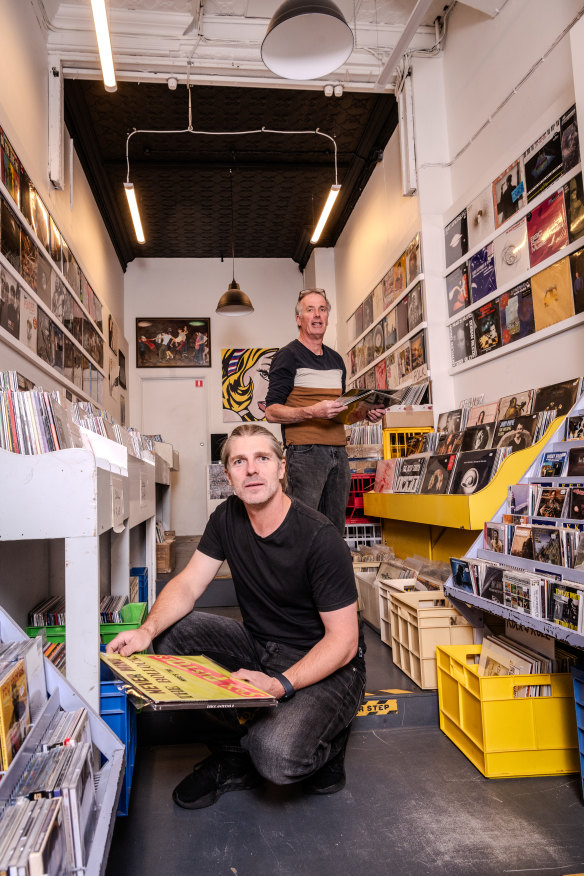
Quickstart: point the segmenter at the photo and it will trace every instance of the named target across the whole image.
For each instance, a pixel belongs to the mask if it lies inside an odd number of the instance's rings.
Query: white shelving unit
[[[451,577],[444,587],[446,594],[475,626],[482,626],[484,613],[498,616],[514,621],[518,624],[576,647],[584,649],[584,635],[548,620],[536,618],[456,587],[452,583]],[[483,534],[481,533],[465,556],[481,558],[487,561],[503,563],[521,570],[546,572],[584,585],[584,572],[569,568],[485,550],[483,546]],[[568,449],[577,445],[581,446],[581,442],[554,440],[555,434],[538,455],[521,482],[543,483],[555,486],[580,484],[584,479],[573,477],[557,477],[543,478],[539,476],[543,454],[547,452]],[[584,410],[584,395],[577,402],[569,414],[582,414]],[[493,520],[500,521],[505,510],[505,504],[498,511]]]
[[[155,560],[155,507],[154,464],[129,456],[125,448],[93,434],[90,449],[72,449],[31,456],[0,451],[0,480],[3,498],[0,514],[0,565],[2,569],[2,551],[9,551],[9,542],[64,540],[63,568],[57,571],[63,580],[66,607],[67,678],[95,711],[99,714],[99,605],[103,570],[110,572],[111,592],[120,595],[129,594],[129,569],[132,564],[148,565],[150,577],[154,580]],[[9,588],[12,613],[23,626],[39,591],[47,596],[51,591],[51,570],[46,572],[46,582],[34,582],[35,586],[0,575],[0,603],[5,604],[5,588]],[[106,556],[111,566],[110,570],[100,568],[107,563]],[[99,538],[107,533],[105,543]]]
[[[114,827],[117,804],[124,775],[125,757],[125,748],[118,738],[52,664],[44,658],[44,682],[49,696],[38,714],[34,718],[31,730],[0,783],[0,808],[8,801],[51,718],[59,707],[72,711],[82,706],[87,707],[92,742],[103,756],[104,762],[95,772],[98,813],[89,851],[88,861],[84,872],[85,876],[98,876],[105,873],[107,859]],[[26,638],[26,634],[6,612],[0,608],[0,641],[19,641]]]

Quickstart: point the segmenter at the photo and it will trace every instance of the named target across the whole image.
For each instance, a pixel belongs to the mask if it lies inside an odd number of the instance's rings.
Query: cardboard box
[[[173,571],[175,563],[175,540],[174,533],[165,532],[165,541],[161,543],[156,543],[156,570],[158,574],[168,574]]]
[[[434,418],[433,409],[428,406],[417,406],[417,409],[398,411],[389,411],[384,414],[382,424],[382,428],[425,428],[434,426]]]

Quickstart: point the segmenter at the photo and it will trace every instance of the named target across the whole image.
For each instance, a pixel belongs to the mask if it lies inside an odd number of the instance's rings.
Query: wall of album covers
[[[70,382],[79,392],[101,404],[119,383],[119,341],[121,337],[117,325],[90,285],[75,256],[43,201],[4,131],[0,127],[0,254],[0,328]],[[116,363],[112,365],[112,353]]]
[[[584,310],[584,249],[577,244],[584,244],[584,204],[576,107],[572,106],[542,132],[541,136],[471,201],[445,228],[446,292],[448,309],[451,364],[456,367],[480,358],[565,321]]]
[[[361,388],[393,389],[424,379],[428,375],[425,332],[425,315],[420,234],[418,233],[380,281],[347,320],[347,334],[351,345],[347,351],[348,361],[347,380],[349,386]]]

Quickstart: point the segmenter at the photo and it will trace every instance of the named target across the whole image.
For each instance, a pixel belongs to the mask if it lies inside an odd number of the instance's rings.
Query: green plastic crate
[[[112,623],[100,624],[100,635],[102,643],[109,643],[119,632],[138,628],[145,618],[147,611],[147,602],[141,603],[129,603],[122,607],[121,612],[123,621],[119,623]],[[64,625],[42,627],[26,626],[26,632],[29,637],[34,637],[44,630],[47,642],[65,642],[66,629]]]

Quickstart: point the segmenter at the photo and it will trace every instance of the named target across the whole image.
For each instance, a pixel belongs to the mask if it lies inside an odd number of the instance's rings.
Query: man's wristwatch
[[[295,694],[295,690],[293,686],[286,676],[278,672],[271,670],[271,676],[277,679],[282,685],[284,689],[284,694],[279,700],[280,702],[284,702],[291,699]]]

